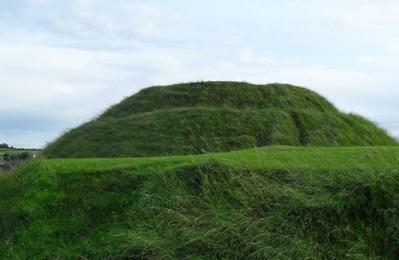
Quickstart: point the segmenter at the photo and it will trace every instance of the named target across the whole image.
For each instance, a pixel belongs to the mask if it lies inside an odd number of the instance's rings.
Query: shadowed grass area
[[[271,145],[313,146],[348,146],[397,145],[396,141],[373,123],[359,116],[339,112],[332,104],[318,94],[304,88],[280,84],[258,85],[236,82],[198,82],[145,89],[112,107],[98,118],[70,131],[48,146],[43,154],[50,158],[139,157],[169,155],[196,154],[227,151]]]
[[[179,258],[212,259],[222,258],[235,259],[305,259],[394,259],[399,257],[399,169],[399,148],[393,147],[300,148],[277,146],[225,153],[185,156],[143,158],[50,160],[33,162],[13,174],[0,176],[0,258],[34,259],[39,258],[107,258],[170,259]]]

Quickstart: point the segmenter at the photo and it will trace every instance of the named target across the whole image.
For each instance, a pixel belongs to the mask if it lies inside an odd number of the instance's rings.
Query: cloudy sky
[[[96,116],[110,105],[150,85],[203,80],[234,80],[262,83],[278,82],[295,84],[308,87],[324,95],[344,111],[359,113],[375,121],[395,135],[399,136],[399,13],[399,1],[379,0],[269,0],[167,0],[16,0],[10,1],[0,0],[0,141],[20,147],[41,147],[68,129],[76,126]]]

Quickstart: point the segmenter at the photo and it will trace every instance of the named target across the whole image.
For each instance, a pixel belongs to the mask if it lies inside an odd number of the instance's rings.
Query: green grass
[[[119,259],[123,258],[148,259],[306,259],[398,259],[399,252],[399,147],[387,147],[305,148],[276,146],[234,152],[187,156],[143,158],[46,160],[33,162],[20,169],[16,173],[0,176],[0,258],[9,259],[77,258],[100,259]]]
[[[236,82],[200,82],[196,83],[183,84],[145,89],[109,109],[102,116],[68,132],[46,148],[43,154],[49,158],[134,157],[192,154],[238,150],[256,146],[259,147],[273,145],[310,146],[358,146],[381,145],[397,145],[396,141],[373,123],[359,116],[339,112],[332,104],[318,94],[304,88],[280,84],[258,85]]]

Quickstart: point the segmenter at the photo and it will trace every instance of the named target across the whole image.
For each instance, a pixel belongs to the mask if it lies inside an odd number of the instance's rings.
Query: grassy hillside
[[[137,157],[167,155],[193,154],[236,150],[255,146],[259,147],[268,145],[339,146],[396,145],[396,141],[373,123],[356,115],[341,113],[326,99],[311,91],[300,87],[279,84],[261,85],[233,82],[198,82],[200,83],[180,84],[162,87],[153,87],[143,90],[111,108],[98,118],[67,133],[46,148],[44,154],[50,158],[125,157]]]
[[[250,258],[255,259],[397,259],[399,255],[399,147],[297,148],[277,146],[226,153],[186,156],[133,159],[80,159],[39,161],[31,163],[16,173],[0,176],[0,258],[34,259],[39,258],[134,258],[138,259],[171,258],[213,259],[217,258],[238,259]]]

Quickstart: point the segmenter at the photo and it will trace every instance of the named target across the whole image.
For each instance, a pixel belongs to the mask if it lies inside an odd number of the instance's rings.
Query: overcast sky
[[[375,121],[395,135],[399,135],[399,1],[377,0],[373,1],[359,0],[277,0],[273,1],[257,0],[155,0],[151,1],[117,0],[0,0],[0,143],[5,142],[18,147],[41,147],[68,129],[77,126],[99,114],[110,105],[150,85],[203,80],[234,80],[262,83],[278,82],[295,84],[308,87],[327,97],[343,111],[359,113]]]

